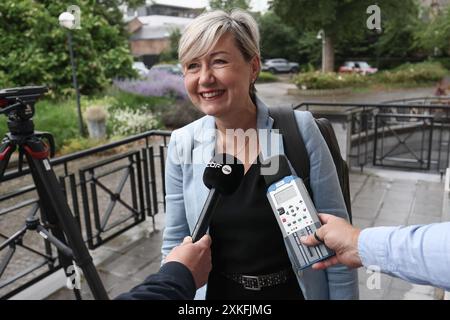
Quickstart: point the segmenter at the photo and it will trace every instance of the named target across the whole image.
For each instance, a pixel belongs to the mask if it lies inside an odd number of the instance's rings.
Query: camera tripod
[[[10,238],[0,245],[0,250],[14,242],[21,239],[27,230],[35,230],[45,239],[57,247],[59,263],[63,267],[67,277],[69,277],[69,270],[73,260],[78,267],[82,270],[94,298],[106,300],[108,296],[98,274],[88,250],[84,242],[76,221],[71,212],[56,176],[48,159],[50,155],[54,155],[54,141],[52,135],[48,133],[35,132],[32,117],[34,113],[34,105],[37,99],[47,91],[47,87],[37,86],[0,90],[0,114],[5,114],[8,119],[7,123],[9,131],[5,136],[0,145],[0,182],[4,174],[11,156],[17,148],[19,152],[18,171],[22,171],[23,155],[26,159],[39,197],[39,206],[41,210],[41,217],[45,225],[41,225],[39,219],[36,215],[37,209],[27,218],[24,227]],[[2,274],[7,264],[2,262],[0,266],[0,275]],[[73,287],[77,299],[81,299],[78,288]],[[44,143],[43,139],[47,140],[49,144]]]

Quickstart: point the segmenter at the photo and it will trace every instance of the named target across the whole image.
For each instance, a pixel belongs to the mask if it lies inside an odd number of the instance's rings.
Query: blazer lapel
[[[267,105],[257,96],[256,102],[257,106],[257,121],[258,135],[261,153],[261,162],[273,156],[284,154],[282,135],[280,134],[278,129],[273,129],[273,125],[274,121],[272,117],[269,116],[269,109]]]
[[[214,117],[210,116],[206,116],[204,119],[194,131],[194,146],[192,160],[193,158],[193,190],[195,190],[193,197],[195,198],[195,221],[197,221],[210,190],[203,184],[203,174],[207,164],[210,161],[214,154],[216,137],[215,132],[215,124]]]

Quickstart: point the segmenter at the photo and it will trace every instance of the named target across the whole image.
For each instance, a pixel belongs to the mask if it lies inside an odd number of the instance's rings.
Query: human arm
[[[166,258],[166,262],[160,269],[158,273],[148,276],[145,281],[128,292],[120,295],[115,299],[124,300],[161,300],[165,299],[178,300],[194,299],[196,289],[204,285],[207,281],[209,273],[211,269],[211,250],[210,252],[211,238],[207,234],[194,244],[190,237],[186,237],[182,244],[174,248]]]
[[[319,216],[324,224],[316,233],[322,239],[328,247],[336,252],[336,257],[315,264],[312,268],[319,269],[326,268],[337,263],[342,263],[352,267],[358,267],[363,265],[367,267],[376,268],[382,272],[418,284],[426,284],[444,288],[450,290],[450,277],[448,271],[450,264],[450,222],[422,225],[368,228],[360,231],[343,220],[330,215],[322,214]],[[318,245],[317,240],[313,236],[309,236],[301,241],[308,245]]]

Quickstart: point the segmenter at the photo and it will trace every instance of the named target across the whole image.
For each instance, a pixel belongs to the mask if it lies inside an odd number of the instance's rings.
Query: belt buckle
[[[244,288],[248,290],[260,291],[261,289],[260,285],[259,278],[258,276],[250,276],[242,275],[242,283]]]

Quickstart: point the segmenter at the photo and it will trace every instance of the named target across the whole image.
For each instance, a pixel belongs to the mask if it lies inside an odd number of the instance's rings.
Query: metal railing
[[[155,227],[155,215],[164,210],[164,166],[168,138],[172,132],[166,131],[150,131],[118,141],[51,160],[55,172],[59,178],[62,189],[89,249],[95,249],[145,220],[148,216]],[[7,299],[61,268],[56,250],[36,233],[25,232],[24,228],[26,217],[40,212],[37,194],[29,171],[26,167],[21,173],[14,169],[7,172],[1,181],[0,190],[0,299]],[[22,236],[13,241],[6,240],[18,232],[23,232]],[[41,217],[41,221],[45,224],[45,217]]]
[[[393,104],[412,105],[410,104],[419,105],[434,105],[449,104],[450,102],[450,96],[427,96],[425,97],[418,97],[414,98],[400,99],[385,101],[382,103],[387,104]]]
[[[362,169],[368,165],[391,167],[412,170],[428,170],[443,173],[449,162],[450,144],[450,101],[445,98],[435,99],[430,99],[421,98],[423,103],[415,104],[409,102],[417,102],[421,99],[409,100],[397,100],[395,104],[391,102],[378,104],[334,103],[304,102],[293,108],[308,110],[317,116],[327,116],[327,112],[335,117],[339,115],[347,128],[347,158],[351,166],[357,166]]]

